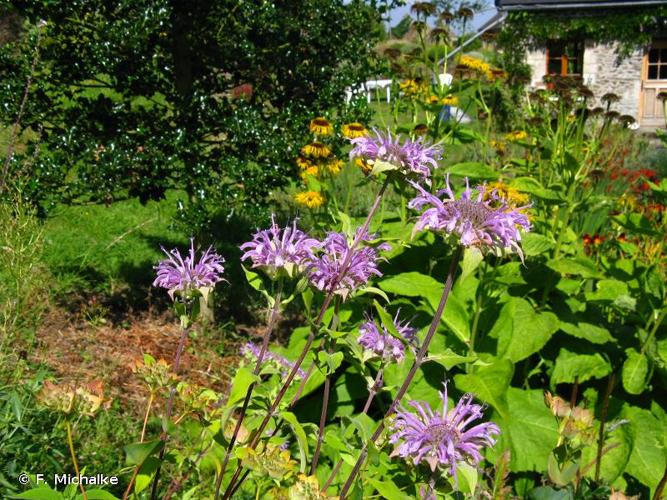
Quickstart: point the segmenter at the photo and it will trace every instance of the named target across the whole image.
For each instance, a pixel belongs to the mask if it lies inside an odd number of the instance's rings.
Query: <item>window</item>
[[[549,41],[547,44],[547,74],[551,75],[570,76],[582,76],[583,70],[583,60],[584,46],[583,42],[577,41]],[[667,60],[665,66],[667,70]]]
[[[650,48],[648,55],[648,63],[647,80],[667,80],[667,48]]]

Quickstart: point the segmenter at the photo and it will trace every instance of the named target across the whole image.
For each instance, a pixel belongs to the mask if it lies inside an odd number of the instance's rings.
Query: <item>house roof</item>
[[[606,9],[623,7],[626,8],[661,5],[667,5],[667,0],[495,0],[496,6],[499,10],[521,10],[526,11],[549,10],[572,9],[591,9],[602,8]]]

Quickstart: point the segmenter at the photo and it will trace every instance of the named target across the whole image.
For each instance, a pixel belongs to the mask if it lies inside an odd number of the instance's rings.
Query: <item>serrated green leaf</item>
[[[523,235],[522,238],[521,246],[525,255],[530,256],[543,255],[550,251],[555,245],[555,243],[552,238],[536,233],[529,232]]]
[[[523,390],[515,388],[509,388],[506,393],[508,412],[507,418],[502,418],[497,414],[498,419],[494,421],[499,424],[501,432],[498,442],[490,452],[498,455],[508,448],[511,452],[511,463],[510,467],[513,472],[530,471],[545,471],[547,467],[548,456],[556,445],[558,438],[557,421],[544,403],[544,396],[542,390]]]
[[[594,378],[598,379],[607,376],[611,371],[611,365],[599,353],[589,354],[579,354],[571,352],[566,349],[562,348],[555,362],[555,366],[551,378],[551,382],[552,386],[562,383],[574,383],[576,378],[580,384]]]
[[[573,258],[561,258],[557,260],[549,260],[546,265],[563,276],[571,275],[580,276],[584,278],[602,278],[603,276],[598,269],[594,261],[587,257],[580,256]]]
[[[560,329],[567,334],[578,338],[587,340],[592,343],[597,344],[602,344],[616,341],[610,333],[608,329],[590,323],[580,322],[575,324],[570,322],[560,321],[559,326]]]

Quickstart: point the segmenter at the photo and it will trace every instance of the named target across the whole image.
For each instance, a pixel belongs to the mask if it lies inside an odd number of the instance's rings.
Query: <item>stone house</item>
[[[657,96],[660,92],[667,91],[667,32],[655,34],[650,45],[635,50],[625,58],[619,58],[616,43],[598,44],[586,39],[560,40],[536,40],[527,56],[527,62],[531,69],[531,86],[538,88],[544,87],[543,77],[548,74],[579,76],[598,98],[607,93],[613,93],[621,98],[612,108],[620,113],[634,117],[643,128],[665,127],[665,121],[662,102]],[[623,1],[601,0],[495,0],[500,17],[513,11],[550,13],[560,16],[580,16],[601,17],[610,12],[621,13],[636,8],[648,9],[667,4],[667,0],[627,0]]]

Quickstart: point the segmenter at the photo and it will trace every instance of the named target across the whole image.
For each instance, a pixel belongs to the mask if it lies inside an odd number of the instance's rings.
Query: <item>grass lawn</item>
[[[113,295],[125,286],[145,288],[152,280],[153,266],[161,257],[160,245],[170,248],[176,246],[183,248],[188,243],[183,234],[172,227],[176,204],[176,193],[170,193],[165,200],[158,202],[152,201],[143,206],[135,199],[117,202],[110,205],[59,206],[49,214],[44,226],[44,261],[56,279],[59,292],[64,293],[91,290]]]

